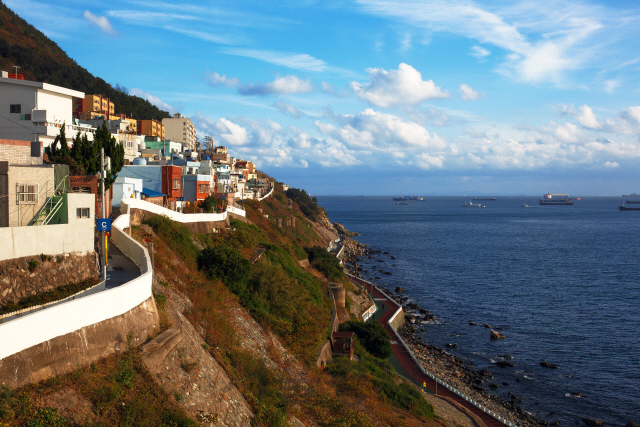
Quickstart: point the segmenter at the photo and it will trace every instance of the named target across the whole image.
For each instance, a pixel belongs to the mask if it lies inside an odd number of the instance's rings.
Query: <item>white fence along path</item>
[[[227,212],[246,217],[246,212],[243,210],[233,206],[229,206],[225,212],[219,213],[199,213],[187,214],[171,210],[146,201],[135,199],[121,199],[121,211],[124,213],[129,213],[132,208],[138,209],[164,216],[174,221],[182,223],[210,222],[227,220]]]
[[[140,267],[141,272],[140,276],[118,287],[96,293],[59,304],[50,306],[45,309],[0,324],[0,360],[26,349],[49,340],[75,331],[87,326],[121,315],[134,308],[152,296],[152,277],[151,262],[147,250],[123,231],[129,224],[129,215],[121,215],[112,223],[112,241],[124,254]]]

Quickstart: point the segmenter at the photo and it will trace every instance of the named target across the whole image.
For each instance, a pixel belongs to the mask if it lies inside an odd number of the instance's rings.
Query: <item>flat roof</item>
[[[12,84],[31,87],[65,95],[80,98],[84,98],[85,94],[82,92],[58,86],[46,83],[26,80],[14,79],[0,77],[0,83]]]

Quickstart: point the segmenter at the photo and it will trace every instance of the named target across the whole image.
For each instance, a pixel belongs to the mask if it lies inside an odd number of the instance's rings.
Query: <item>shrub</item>
[[[219,278],[228,286],[231,291],[237,295],[242,297],[245,293],[247,282],[251,274],[252,268],[251,262],[245,258],[236,250],[225,244],[210,248],[205,248],[198,257],[198,268],[203,271],[211,278]]]
[[[383,327],[378,322],[370,322],[366,323],[357,321],[347,321],[339,326],[340,331],[345,331],[354,332],[358,337],[365,350],[375,357],[382,359],[387,359],[392,356],[393,352],[389,338]]]
[[[151,227],[157,235],[165,240],[173,251],[181,255],[184,259],[195,258],[199,253],[199,249],[192,240],[191,235],[188,228],[163,216],[157,215],[143,222]]]
[[[28,263],[28,269],[29,271],[33,271],[38,267],[39,263],[37,260],[33,259],[31,259]]]
[[[310,264],[317,270],[324,274],[329,280],[339,280],[343,275],[343,270],[336,258],[324,248],[317,246],[304,249],[308,256]]]

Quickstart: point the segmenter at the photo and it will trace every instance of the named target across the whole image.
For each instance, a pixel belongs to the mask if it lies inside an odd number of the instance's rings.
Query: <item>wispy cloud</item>
[[[466,101],[472,100],[476,100],[484,97],[485,93],[474,90],[472,87],[466,84],[460,84],[459,86],[459,90],[461,98]]]
[[[565,72],[582,68],[604,51],[602,47],[603,39],[597,37],[607,24],[610,29],[617,23],[631,25],[629,21],[634,19],[633,13],[621,12],[617,15],[598,6],[562,2],[553,5],[522,1],[510,7],[494,7],[490,10],[472,1],[452,2],[445,0],[357,0],[364,10],[375,15],[394,18],[427,31],[448,32],[461,35],[485,44],[491,44],[504,50],[508,53],[498,71],[515,79],[531,83],[544,82],[563,83]],[[483,58],[487,50],[479,47],[473,48],[471,54]]]
[[[207,71],[205,78],[212,87],[216,87],[223,86],[236,88],[239,94],[244,95],[255,95],[259,96],[278,95],[286,95],[298,93],[311,93],[314,89],[313,85],[310,79],[303,80],[296,76],[292,75],[288,75],[280,77],[276,77],[273,81],[266,83],[256,83],[242,84],[238,78],[229,78],[225,75],[221,75],[216,72],[212,73]]]
[[[222,49],[220,52],[225,54],[252,58],[278,65],[303,71],[323,72],[327,70],[327,65],[325,61],[315,58],[311,55],[305,54],[280,52],[264,50],[244,49]]]
[[[156,96],[139,88],[133,88],[129,90],[129,94],[132,95],[137,96],[150,102],[150,103],[163,110],[165,110],[172,114],[177,112],[177,108],[176,108],[165,102],[163,100]]]
[[[83,17],[93,25],[97,26],[101,31],[112,36],[119,34],[114,30],[112,25],[108,18],[104,16],[99,16],[95,15],[86,9],[83,14]]]
[[[298,119],[307,115],[298,109],[294,106],[288,103],[281,101],[279,101],[275,103],[274,102],[273,107],[283,114],[291,117],[297,119]]]
[[[469,54],[470,55],[474,57],[480,61],[486,61],[486,57],[492,54],[491,53],[491,52],[484,48],[476,45],[471,47]]]

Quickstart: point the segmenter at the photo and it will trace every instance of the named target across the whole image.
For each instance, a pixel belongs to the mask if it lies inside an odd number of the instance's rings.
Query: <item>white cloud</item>
[[[302,80],[296,76],[290,75],[278,77],[271,82],[264,84],[256,84],[242,85],[238,86],[238,92],[243,95],[255,95],[264,96],[274,94],[283,94],[306,93],[311,93],[314,89],[310,79]]]
[[[227,78],[226,75],[221,75],[215,71],[212,75],[211,72],[207,70],[206,77],[205,77],[211,86],[221,86],[234,87],[240,85],[240,80],[236,78]]]
[[[471,47],[469,54],[470,55],[481,61],[484,61],[487,56],[491,55],[491,52],[484,48],[476,45]]]
[[[248,57],[298,70],[306,71],[321,72],[326,71],[328,67],[325,61],[315,58],[311,55],[305,54],[281,52],[263,50],[241,49],[222,49],[221,53],[238,56]]]
[[[606,162],[605,162],[604,166],[608,168],[618,168],[620,166],[619,163],[615,162],[612,162],[608,161]]]
[[[621,83],[619,79],[611,79],[613,80],[608,80],[604,82],[604,91],[610,94],[614,92],[620,85],[620,83]]]
[[[246,144],[249,140],[248,138],[247,131],[244,127],[238,125],[224,118],[220,118],[218,122],[215,125],[215,129],[217,132],[216,136],[222,140],[227,144],[233,146]]]
[[[177,109],[163,101],[158,97],[153,95],[138,88],[133,88],[129,90],[129,94],[145,99],[160,109],[165,110],[172,114],[178,111]]]
[[[356,150],[368,150],[389,152],[419,149],[442,149],[446,145],[443,140],[434,134],[433,138],[425,128],[414,122],[408,121],[394,115],[377,112],[371,109],[367,109],[356,116],[346,115],[337,115],[333,117],[339,127],[316,121],[316,126],[320,132],[345,144],[348,148]]]
[[[407,51],[411,49],[412,45],[412,37],[411,33],[407,32],[406,32],[402,34],[400,42],[400,50],[403,51]]]
[[[379,68],[370,68],[366,70],[369,74],[370,82],[366,83],[351,82],[351,88],[358,97],[378,107],[387,107],[409,105],[414,105],[428,99],[446,98],[450,96],[447,91],[442,91],[440,87],[436,86],[432,80],[424,81],[420,72],[408,64],[401,63],[397,70],[386,70]]]
[[[273,105],[277,110],[283,114],[298,119],[307,115],[296,108],[296,107],[288,103],[283,102],[279,101],[273,104]]]
[[[581,107],[579,107],[578,112],[575,117],[582,126],[592,129],[596,129],[601,127],[601,126],[592,110],[589,106],[585,104]]]
[[[100,30],[107,34],[112,35],[117,35],[117,32],[113,28],[111,23],[107,17],[94,15],[94,14],[87,10],[84,10],[83,17],[92,24],[97,26]]]
[[[386,18],[394,18],[430,33],[436,31],[457,34],[484,44],[491,44],[508,52],[506,60],[499,69],[500,72],[517,80],[533,83],[550,81],[559,84],[563,82],[564,72],[580,68],[602,51],[602,39],[594,39],[604,25],[603,7],[582,4],[578,7],[569,3],[547,7],[536,2],[524,2],[499,6],[485,7],[472,1],[456,2],[445,0],[357,0],[365,11]],[[612,12],[606,18],[623,24],[632,20],[621,11],[618,15]],[[480,55],[484,52],[474,48]]]
[[[485,96],[484,92],[475,91],[473,88],[466,84],[461,84],[460,83],[459,88],[460,95],[463,100],[476,100]]]
[[[565,125],[561,125],[557,126],[553,132],[556,138],[564,142],[576,142],[581,138],[582,134],[576,125],[567,122]]]

